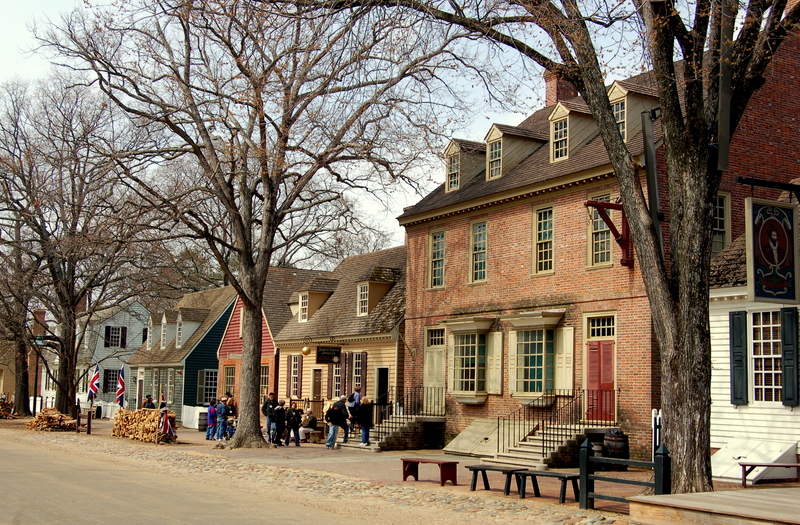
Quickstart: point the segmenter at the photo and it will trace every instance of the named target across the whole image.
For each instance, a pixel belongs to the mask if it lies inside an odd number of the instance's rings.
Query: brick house
[[[290,304],[293,293],[318,279],[325,280],[331,272],[277,267],[269,268],[262,308],[262,345],[261,356],[260,393],[263,403],[266,393],[277,386],[278,366],[273,338],[286,324],[293,315]],[[241,329],[241,317],[242,301],[238,298],[218,349],[218,382],[215,395],[219,397],[230,391],[236,400],[240,398],[241,359],[243,343]]]
[[[409,347],[418,351],[417,359],[405,352],[405,386],[447,387],[447,439],[456,438],[445,450],[484,456],[502,452],[556,412],[565,413],[565,404],[581,430],[621,428],[629,437],[633,457],[649,457],[651,409],[660,407],[659,359],[645,290],[631,249],[613,241],[616,237],[596,207],[587,206],[587,201],[615,203],[619,196],[618,186],[589,110],[571,86],[547,76],[547,105],[516,126],[493,124],[483,143],[453,139],[446,150],[446,182],[415,205],[405,209],[398,222],[406,228],[408,249],[406,335]],[[751,176],[787,182],[797,176],[798,105],[796,75],[800,61],[798,37],[783,44],[731,142],[731,169],[725,173],[717,202],[713,252],[718,253],[743,231],[744,196],[774,197],[776,192],[736,185],[735,176]],[[609,96],[629,148],[641,168],[643,186],[645,165],[641,113],[658,105],[653,78],[647,73],[609,85]],[[497,417],[526,422],[505,436]],[[611,205],[608,214],[615,227],[624,234],[622,214]],[[655,122],[656,155],[661,159],[660,122]],[[668,216],[669,206],[662,190],[661,207]],[[481,432],[462,432],[472,425]]]

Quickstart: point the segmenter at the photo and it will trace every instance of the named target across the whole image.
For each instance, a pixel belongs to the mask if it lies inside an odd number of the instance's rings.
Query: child
[[[217,402],[216,398],[212,398],[209,405],[207,415],[207,421],[206,440],[215,440],[217,419],[216,410],[215,406]]]

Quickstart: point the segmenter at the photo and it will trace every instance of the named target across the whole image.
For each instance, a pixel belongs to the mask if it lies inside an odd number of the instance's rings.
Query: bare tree
[[[464,65],[446,50],[463,32],[427,25],[421,17],[359,9],[305,13],[294,5],[278,9],[252,1],[208,0],[151,2],[130,2],[110,14],[97,10],[92,18],[76,12],[38,37],[45,46],[59,54],[69,67],[94,72],[97,86],[126,112],[170,138],[171,148],[160,151],[166,157],[182,152],[192,155],[200,168],[200,177],[181,191],[191,199],[175,201],[146,178],[131,176],[151,202],[171,211],[197,238],[204,239],[243,302],[243,351],[239,425],[231,447],[263,446],[259,418],[259,379],[262,301],[266,276],[282,231],[288,241],[305,237],[300,230],[280,229],[292,217],[310,209],[339,201],[346,190],[378,191],[399,183],[415,184],[414,168],[421,164],[431,131],[436,132],[453,110],[438,103],[453,89],[440,75]],[[225,212],[224,217],[209,215],[201,203],[213,198]],[[219,235],[218,224],[225,224],[229,235]],[[233,269],[225,256],[230,252],[237,265]]]
[[[304,5],[326,11],[339,8],[345,11],[372,6],[421,13],[444,24],[463,28],[498,46],[517,52],[537,65],[574,84],[589,106],[616,174],[651,307],[662,363],[662,406],[665,417],[665,442],[674,456],[673,492],[678,493],[710,490],[710,344],[708,322],[708,280],[714,202],[721,178],[717,165],[720,72],[723,65],[730,68],[730,94],[729,131],[732,136],[752,95],[763,84],[765,71],[781,43],[795,30],[800,19],[800,4],[795,3],[787,13],[787,0],[728,2],[730,13],[723,15],[723,2],[704,0],[692,3],[633,0],[632,4],[569,0],[529,2],[503,1],[486,3],[469,0],[366,0],[328,1],[306,0]],[[604,56],[622,40],[628,52],[639,49],[635,42],[642,42],[656,76],[661,105],[670,210],[670,245],[669,264],[662,253],[656,227],[651,219],[634,162],[618,132],[604,82]],[[733,39],[721,36],[725,20],[734,20],[739,14],[743,23]],[[675,68],[675,57],[682,59],[682,68]],[[724,47],[729,44],[730,54],[723,57]]]
[[[140,135],[120,114],[92,89],[74,86],[69,78],[52,76],[32,91],[21,85],[8,86],[0,99],[3,114],[0,118],[0,229],[21,234],[16,236],[3,236],[3,247],[10,255],[41,261],[41,268],[28,283],[29,287],[17,297],[19,308],[25,309],[23,299],[29,299],[48,310],[56,321],[46,336],[59,359],[57,369],[44,362],[57,387],[56,406],[63,413],[75,413],[76,365],[83,336],[81,331],[94,311],[104,309],[136,294],[124,268],[135,263],[150,236],[150,228],[158,226],[149,220],[140,203],[116,179],[118,165],[113,147],[138,144]]]

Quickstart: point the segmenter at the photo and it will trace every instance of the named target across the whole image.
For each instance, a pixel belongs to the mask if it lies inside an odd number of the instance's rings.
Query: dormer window
[[[308,318],[309,300],[308,293],[301,293],[300,296],[299,322],[307,322]]]
[[[564,119],[553,122],[552,129],[553,131],[552,136],[553,160],[560,160],[568,157],[568,119]]]
[[[489,144],[489,170],[488,178],[490,179],[499,178],[502,174],[502,142],[500,139]]]
[[[447,171],[447,191],[458,189],[460,185],[460,158],[459,154],[454,154],[447,157],[448,166]]]
[[[162,323],[161,328],[161,332],[160,347],[162,350],[166,348],[167,329],[167,325],[166,320],[163,320]]]
[[[182,342],[183,321],[179,318],[176,324],[176,348],[181,348]]]
[[[357,316],[366,316],[369,312],[369,283],[358,284],[357,295]]]
[[[617,128],[620,133],[624,142],[626,139],[626,105],[624,99],[612,104],[612,109],[616,123],[617,123]]]
[[[154,333],[152,318],[149,322],[147,332],[148,336],[147,343],[147,348],[152,349],[154,346],[155,341],[153,340],[155,332]]]

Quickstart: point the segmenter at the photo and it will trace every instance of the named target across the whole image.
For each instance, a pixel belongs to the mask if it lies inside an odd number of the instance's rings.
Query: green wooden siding
[[[235,304],[235,300],[225,311],[187,357],[184,362],[183,385],[183,404],[190,406],[197,406],[197,386],[198,371],[206,369],[218,370],[218,363],[217,352]]]

